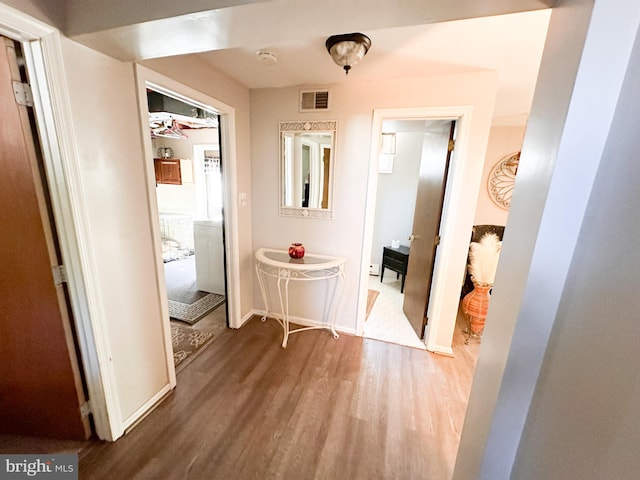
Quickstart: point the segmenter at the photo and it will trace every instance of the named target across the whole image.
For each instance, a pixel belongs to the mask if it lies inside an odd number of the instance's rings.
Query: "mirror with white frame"
[[[280,187],[280,214],[286,216],[298,216],[312,218],[332,218],[332,205],[333,175],[335,155],[335,141],[337,126],[337,121],[293,121],[289,122],[280,122],[280,160],[281,164]]]

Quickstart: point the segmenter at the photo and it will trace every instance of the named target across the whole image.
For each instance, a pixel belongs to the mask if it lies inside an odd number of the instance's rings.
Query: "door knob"
[[[414,241],[417,238],[416,235],[412,234],[408,236],[408,240],[410,241]]]

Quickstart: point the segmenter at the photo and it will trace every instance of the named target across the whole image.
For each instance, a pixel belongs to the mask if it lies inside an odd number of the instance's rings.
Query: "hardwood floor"
[[[293,335],[286,350],[280,349],[281,329],[274,321],[262,323],[256,318],[240,330],[223,330],[215,341],[178,374],[178,385],[174,393],[134,429],[116,442],[73,442],[0,435],[0,453],[79,453],[79,479],[86,479],[312,479],[449,479],[452,471],[480,341],[472,339],[470,345],[464,345],[464,321],[460,315],[453,344],[455,358],[443,357],[419,350],[374,340],[343,335],[336,341],[328,331],[310,331]]]
[[[424,351],[368,339],[343,335],[336,341],[328,331],[310,331],[293,335],[286,350],[280,348],[282,330],[275,321],[261,322],[256,317],[240,330],[226,330],[184,370],[178,374],[178,384],[173,394],[133,430],[115,443],[93,442],[81,450],[79,460],[80,479],[342,479],[447,479],[451,476],[478,349],[477,340],[465,345],[459,326],[454,339],[455,358],[439,356]]]

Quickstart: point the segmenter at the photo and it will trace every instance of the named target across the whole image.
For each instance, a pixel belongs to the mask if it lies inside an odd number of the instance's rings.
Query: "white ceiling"
[[[145,2],[118,0],[111,2],[88,2],[80,0],[69,0],[67,24],[75,27],[68,32],[72,39],[124,61],[136,61],[176,55],[191,55],[212,65],[249,88],[281,87],[294,85],[326,86],[343,82],[357,82],[394,77],[419,77],[454,74],[482,70],[494,70],[499,78],[493,125],[523,125],[531,104],[553,0],[403,0],[397,3],[386,0],[198,0],[156,0],[151,12]],[[333,63],[324,46],[327,36],[360,31],[371,38],[372,46],[366,57],[345,76],[344,71]],[[278,61],[270,66],[257,62],[256,51],[266,48],[277,55]]]
[[[365,58],[346,76],[341,68],[333,63],[325,48],[326,37],[297,38],[289,41],[263,45],[254,45],[193,54],[250,88],[282,87],[296,85],[327,85],[349,81],[358,82],[380,78],[413,77],[454,74],[482,70],[495,70],[498,76],[498,90],[494,118],[494,125],[520,125],[525,123],[531,103],[551,10],[547,9],[528,12],[424,25],[400,27],[362,32],[371,38],[372,46]],[[278,56],[275,65],[265,65],[257,60],[256,51],[267,48]]]

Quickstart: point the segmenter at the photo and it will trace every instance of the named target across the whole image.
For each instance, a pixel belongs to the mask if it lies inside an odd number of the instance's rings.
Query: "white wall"
[[[94,272],[97,284],[87,295],[98,307],[110,348],[107,353],[110,364],[105,366],[115,381],[118,412],[111,410],[110,415],[121,415],[118,423],[122,424],[169,382],[164,346],[163,323],[157,289],[155,249],[151,233],[146,188],[147,183],[132,64],[117,61],[64,38],[62,44],[71,105],[71,110],[82,185],[82,202],[88,217],[89,237],[82,240],[89,243],[88,269]]]
[[[604,478],[636,478],[640,467],[637,450],[640,428],[637,404],[640,393],[640,377],[637,373],[637,362],[640,345],[637,313],[640,309],[640,297],[637,292],[640,276],[640,257],[636,241],[640,233],[640,195],[638,189],[640,174],[635,153],[640,150],[640,99],[637,86],[640,82],[640,44],[636,35],[636,42],[616,111],[591,194],[544,361],[516,458],[513,474],[518,479],[559,478],[599,479]]]
[[[496,205],[492,200],[488,192],[488,178],[492,168],[502,159],[506,156],[520,151],[522,147],[522,143],[526,127],[522,126],[493,126],[490,131],[489,140],[482,178],[482,181],[474,223],[476,225],[506,225],[508,214],[508,210],[502,208]]]
[[[158,184],[156,187],[156,194],[159,213],[171,213],[196,216],[196,191],[195,184],[189,184],[178,185],[164,184]],[[185,161],[180,163],[184,165]]]
[[[247,194],[247,205],[238,207],[238,225],[240,280],[240,303],[241,315],[244,319],[251,313],[254,307],[253,288],[254,270],[252,236],[252,212],[254,205],[251,192],[250,135],[249,90],[225,75],[209,66],[179,57],[172,57],[145,61],[141,63],[145,66],[235,108],[236,130],[236,158],[237,192]],[[223,160],[226,153],[222,152]]]
[[[298,113],[298,88],[251,90],[251,133],[253,192],[253,248],[266,247],[285,249],[292,241],[302,242],[310,252],[347,257],[346,274],[346,287],[338,313],[338,329],[355,333],[363,242],[364,222],[369,170],[372,121],[373,109],[430,106],[472,105],[471,134],[466,159],[471,162],[478,161],[477,168],[482,169],[495,94],[496,79],[492,71],[446,77],[399,79],[363,83],[351,82],[330,86],[332,98],[332,111],[320,113]],[[278,145],[278,122],[298,119],[336,119],[338,123],[333,220],[282,217],[278,213],[278,184],[279,180]],[[463,183],[472,204],[468,224],[472,223],[479,186]],[[310,308],[292,304],[292,315],[313,315]],[[463,257],[458,265],[454,265],[458,279],[462,278],[465,261]],[[256,308],[263,309],[256,282],[254,304]],[[450,343],[452,331],[443,330],[443,343]]]

